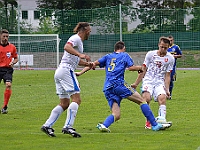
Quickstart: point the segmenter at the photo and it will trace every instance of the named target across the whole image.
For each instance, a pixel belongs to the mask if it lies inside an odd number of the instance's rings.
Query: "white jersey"
[[[143,65],[144,65],[148,68],[147,69],[146,73],[143,79],[143,83],[154,83],[156,84],[163,83],[165,79],[165,76],[167,72],[171,72],[173,69],[174,62],[174,58],[173,55],[168,52],[167,53],[164,57],[160,57],[157,53],[158,50],[152,50],[154,51],[149,51],[146,55]]]
[[[65,50],[61,60],[60,65],[62,67],[66,67],[72,70],[72,71],[76,70],[77,67],[80,60],[81,59],[77,56],[71,54],[66,51]],[[73,48],[79,52],[79,53],[83,53],[83,43],[79,35],[78,34],[74,34],[76,35],[72,35],[68,40],[67,43],[68,43],[72,44]]]

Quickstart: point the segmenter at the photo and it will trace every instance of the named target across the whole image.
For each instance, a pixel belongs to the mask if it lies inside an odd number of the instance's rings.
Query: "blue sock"
[[[147,119],[149,122],[150,120],[150,122],[152,126],[156,126],[157,125],[157,121],[156,123],[155,118],[148,104],[143,103],[143,104],[140,105],[142,111],[144,115]]]
[[[108,116],[105,120],[103,124],[104,126],[108,128],[115,120],[113,115],[112,114]]]

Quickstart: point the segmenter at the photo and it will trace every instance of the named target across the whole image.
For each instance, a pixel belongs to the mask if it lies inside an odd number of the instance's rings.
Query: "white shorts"
[[[74,72],[75,71],[73,71],[68,68],[62,67],[58,67],[55,72],[54,78],[56,86],[56,91],[57,95],[61,98],[70,98],[70,96],[76,93],[80,93],[80,89],[78,81],[76,76]]]
[[[157,99],[159,95],[164,94],[166,95],[165,87],[164,84],[160,84],[162,83],[154,85],[153,83],[142,83],[142,89],[141,87],[142,93],[146,91],[150,93],[152,99],[153,96],[154,100],[155,101],[159,101]]]

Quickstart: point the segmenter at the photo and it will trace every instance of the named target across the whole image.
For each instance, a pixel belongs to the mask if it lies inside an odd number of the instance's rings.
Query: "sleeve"
[[[97,61],[100,63],[99,66],[101,68],[105,67],[106,65],[107,55],[104,56]]]
[[[13,58],[17,58],[18,56],[16,47],[13,45],[13,52],[12,56]]]
[[[67,43],[71,44],[73,46],[71,47],[75,47],[79,44],[76,43],[78,43],[75,37],[76,36],[72,36],[68,39]]]
[[[134,62],[130,55],[127,53],[126,53],[127,67],[128,68],[134,65]]]
[[[151,53],[151,51],[150,51],[146,54],[145,59],[143,63],[143,65],[147,67],[147,69],[150,63]]]
[[[177,44],[176,51],[177,55],[182,55],[182,51],[178,45]]]
[[[175,60],[176,59],[172,56],[171,58],[170,56],[169,62],[170,62],[167,69],[167,72],[171,72],[173,69],[174,64]]]

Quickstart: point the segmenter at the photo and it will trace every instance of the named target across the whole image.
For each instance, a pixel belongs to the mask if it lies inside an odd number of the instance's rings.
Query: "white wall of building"
[[[39,25],[39,21],[38,19],[34,19],[34,10],[35,12],[37,7],[36,0],[19,0],[16,2],[18,2],[20,10],[23,11],[28,11],[28,19],[23,19],[23,21],[28,22],[26,23],[31,24],[34,29],[36,29]],[[21,13],[20,18],[22,21],[22,15]]]

